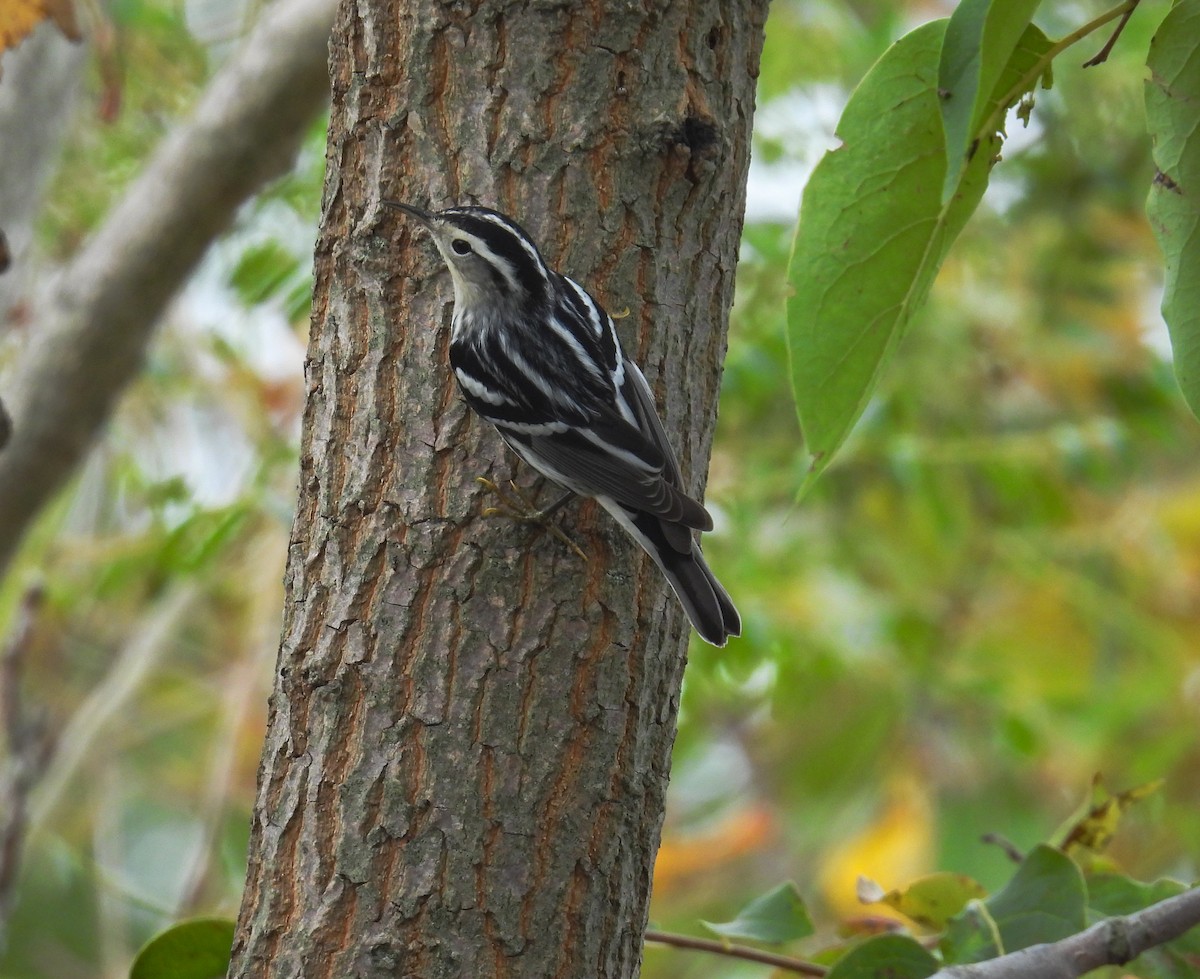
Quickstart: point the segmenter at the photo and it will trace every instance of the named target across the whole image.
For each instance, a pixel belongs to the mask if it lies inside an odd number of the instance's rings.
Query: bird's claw
[[[517,522],[536,524],[548,530],[584,562],[588,561],[587,555],[558,525],[549,519],[557,505],[538,510],[513,481],[509,480],[509,489],[516,498],[516,503],[509,494],[493,481],[483,476],[477,476],[475,482],[497,497],[500,505],[485,507],[481,512],[484,517],[505,516]]]

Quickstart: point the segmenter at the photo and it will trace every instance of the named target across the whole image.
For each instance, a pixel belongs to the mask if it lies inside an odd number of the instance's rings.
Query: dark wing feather
[[[607,497],[633,512],[643,512],[680,526],[668,534],[681,550],[690,551],[689,529],[710,530],[713,523],[705,508],[682,492],[678,464],[656,412],[650,390],[639,368],[621,353],[613,322],[585,291],[563,278],[556,312],[536,335],[519,329],[504,333],[482,330],[453,339],[450,358],[470,405],[492,423],[525,461],[583,495]]]
[[[560,475],[568,487],[586,495],[609,497],[632,511],[652,514],[663,520],[700,530],[711,529],[712,523],[707,511],[665,480],[662,468],[665,464],[660,453],[625,422],[605,425],[595,424],[588,427],[590,438],[577,428],[559,433],[529,434],[497,426],[502,433],[535,468]],[[654,463],[634,451],[637,442]]]
[[[656,446],[664,458],[663,477],[671,486],[678,488],[682,486],[682,480],[677,461],[657,412],[649,385],[639,368],[632,360],[624,358],[624,382],[621,393],[637,418],[640,432],[649,441]],[[711,529],[711,523],[704,529]]]

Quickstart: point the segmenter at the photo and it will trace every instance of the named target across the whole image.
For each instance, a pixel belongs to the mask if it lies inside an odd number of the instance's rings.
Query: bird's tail
[[[632,513],[622,507],[607,507],[647,552],[662,571],[678,598],[695,630],[706,642],[719,647],[725,646],[729,637],[740,635],[741,629],[740,617],[729,595],[710,569],[691,531],[680,525],[670,524],[648,513]]]
[[[708,566],[698,545],[693,542],[691,555],[671,555],[668,559],[658,563],[679,599],[695,630],[704,640],[715,646],[724,647],[730,636],[741,635],[741,619],[730,597]]]

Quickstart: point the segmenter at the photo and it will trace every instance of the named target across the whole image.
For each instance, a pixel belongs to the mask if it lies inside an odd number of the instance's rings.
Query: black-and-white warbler
[[[684,494],[679,469],[642,372],[622,351],[613,320],[579,284],[548,268],[528,234],[513,220],[493,210],[465,205],[431,213],[409,205],[383,202],[418,219],[427,228],[451,273],[454,291],[450,361],[467,404],[496,428],[514,452],[534,469],[573,492],[596,499],[645,550],[665,574],[700,637],[719,647],[740,631],[740,618],[730,598],[708,567],[694,533],[713,529],[712,518],[702,505]]]

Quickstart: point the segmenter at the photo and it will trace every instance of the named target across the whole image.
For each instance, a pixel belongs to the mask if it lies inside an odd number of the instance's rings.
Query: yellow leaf
[[[843,919],[862,914],[862,903],[859,899],[858,880],[861,876],[883,883],[883,889],[911,880],[927,872],[932,861],[933,846],[932,809],[924,789],[914,777],[901,777],[890,786],[884,807],[877,819],[863,830],[834,847],[824,859],[819,874],[819,882],[826,901]],[[884,913],[897,918],[898,913],[888,908]]]
[[[871,896],[871,903],[883,903],[899,912],[920,926],[936,931],[943,929],[947,921],[962,910],[970,900],[987,897],[987,891],[975,880],[964,875],[946,872],[939,872],[919,878],[904,887]]]
[[[1113,795],[1108,792],[1101,775],[1097,773],[1094,777],[1089,798],[1054,836],[1062,839],[1058,846],[1063,852],[1075,859],[1089,861],[1102,854],[1111,841],[1118,827],[1122,813],[1133,804],[1156,792],[1164,784],[1160,779]]]

